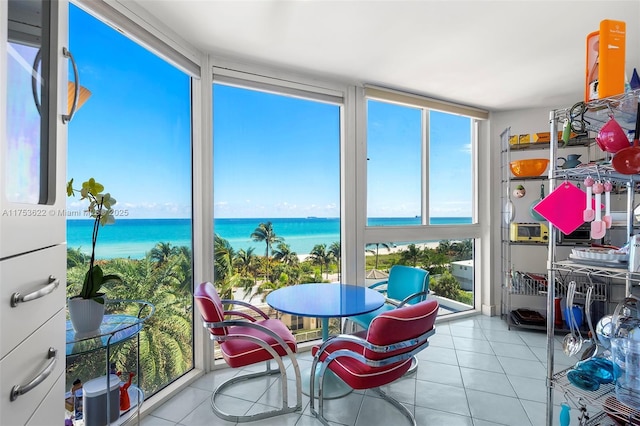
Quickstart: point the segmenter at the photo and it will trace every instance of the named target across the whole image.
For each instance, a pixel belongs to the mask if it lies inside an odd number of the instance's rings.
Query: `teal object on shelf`
[[[570,424],[570,406],[566,403],[562,403],[561,406],[560,416],[559,418],[560,426],[569,426]]]
[[[576,368],[589,374],[601,384],[610,383],[614,382],[614,367],[612,362],[604,358],[596,357],[587,360],[581,361],[576,364]]]
[[[594,391],[598,390],[600,386],[600,382],[596,379],[592,377],[590,373],[580,370],[573,369],[567,373],[567,377],[570,383],[579,388],[583,390],[590,391]]]

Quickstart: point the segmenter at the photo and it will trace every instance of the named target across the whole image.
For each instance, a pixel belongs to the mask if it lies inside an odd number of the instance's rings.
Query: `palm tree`
[[[165,242],[159,242],[151,249],[150,254],[151,259],[157,262],[157,266],[160,266],[166,262],[171,255],[175,253],[175,248],[171,247],[171,243]]]
[[[232,299],[233,287],[232,283],[233,271],[232,263],[234,256],[234,250],[227,240],[217,235],[214,236],[214,257],[215,279],[215,285],[222,299]]]
[[[185,251],[171,256],[162,267],[158,268],[149,256],[141,260],[119,259],[108,260],[102,265],[107,273],[117,272],[122,278],[122,282],[114,282],[104,287],[110,299],[147,300],[155,306],[155,313],[147,322],[139,334],[140,340],[139,353],[137,346],[137,338],[113,347],[110,360],[116,364],[118,371],[136,371],[136,357],[140,354],[141,384],[145,392],[156,392],[166,383],[175,379],[193,367],[192,360],[193,312],[191,308],[191,296],[180,289],[177,265],[181,263],[175,259],[184,256]],[[81,357],[81,362],[72,363],[67,370],[66,380],[72,380],[77,377],[94,377],[104,371],[104,352],[99,351]],[[139,305],[128,303],[116,312],[137,316]]]
[[[388,243],[371,243],[366,245],[366,247],[371,247],[375,246],[375,251],[372,249],[366,249],[366,253],[367,252],[374,254],[375,254],[375,264],[374,269],[378,269],[378,265],[379,247],[381,246],[387,249],[387,251],[390,251],[391,247],[393,247],[395,243],[390,242]]]
[[[472,258],[473,252],[473,245],[471,239],[466,239],[460,241],[454,242],[451,247],[451,253],[453,257],[452,261],[453,260],[467,260]]]
[[[266,256],[265,271],[265,280],[268,280],[268,268],[271,248],[274,244],[283,242],[284,239],[276,235],[271,222],[267,221],[267,222],[258,224],[258,226],[250,236],[254,240],[252,241],[260,242],[264,241],[266,243],[265,258]]]
[[[409,244],[406,250],[402,250],[400,254],[402,261],[412,266],[416,267],[418,263],[423,256],[422,250],[418,249],[415,244]]]
[[[449,255],[452,247],[452,243],[448,240],[441,240],[436,248],[437,252],[446,254]]]
[[[425,248],[424,253],[423,268],[429,271],[432,276],[441,274],[447,270],[447,265],[449,264],[450,260],[448,255],[435,249]]]
[[[293,252],[288,244],[284,243],[279,243],[277,247],[273,252],[274,256],[274,259],[278,260],[285,264],[290,266],[295,265],[300,262],[296,252]]]
[[[256,257],[253,253],[255,248],[251,247],[246,250],[240,249],[236,254],[233,260],[233,264],[237,269],[240,274],[244,276],[250,276],[253,265],[256,261]]]
[[[328,267],[331,261],[331,257],[330,253],[326,251],[326,244],[316,244],[311,251],[309,258],[313,264],[320,266],[320,276],[323,272],[323,267],[326,266],[327,268],[326,272],[327,274],[326,278],[328,279]]]
[[[329,247],[328,252],[331,257],[331,258],[335,262],[337,266],[338,278],[339,282],[341,279],[340,275],[341,275],[340,265],[341,263],[341,245],[339,241],[335,242],[333,242]]]

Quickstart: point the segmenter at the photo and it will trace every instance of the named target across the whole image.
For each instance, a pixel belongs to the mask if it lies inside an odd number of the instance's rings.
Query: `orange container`
[[[624,93],[625,77],[625,50],[626,28],[625,21],[607,20],[600,21],[599,42],[599,63],[598,86],[598,97],[603,98]]]
[[[545,171],[549,163],[549,159],[543,158],[534,158],[532,159],[527,159],[511,161],[510,164],[510,168],[515,177],[533,177],[542,175]]]
[[[599,57],[599,31],[596,31],[588,34],[586,41],[586,67],[585,76],[586,74],[585,83],[585,102],[589,102],[591,100],[598,99]]]

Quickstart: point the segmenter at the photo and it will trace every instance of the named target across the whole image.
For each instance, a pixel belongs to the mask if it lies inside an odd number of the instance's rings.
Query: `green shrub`
[[[445,271],[438,279],[434,279],[430,286],[436,295],[449,299],[456,300],[458,297],[460,289],[460,285],[458,281],[449,271]]]

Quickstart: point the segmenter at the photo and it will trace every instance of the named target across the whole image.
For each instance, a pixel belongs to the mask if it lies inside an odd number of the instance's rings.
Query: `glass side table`
[[[137,351],[135,385],[131,385],[128,390],[131,405],[129,409],[120,412],[120,417],[117,424],[121,424],[129,420],[133,416],[134,408],[137,414],[144,399],[144,392],[139,388],[140,366],[140,343],[139,334],[145,323],[155,312],[154,304],[141,300],[109,299],[105,302],[105,314],[99,330],[92,333],[76,333],[71,324],[70,320],[66,320],[66,359],[74,359],[83,355],[103,349],[106,350],[105,360],[106,384],[107,396],[111,387],[110,361],[111,346],[137,337]],[[106,418],[108,426],[112,424],[110,417],[111,413],[111,403],[110,398],[106,397]]]

